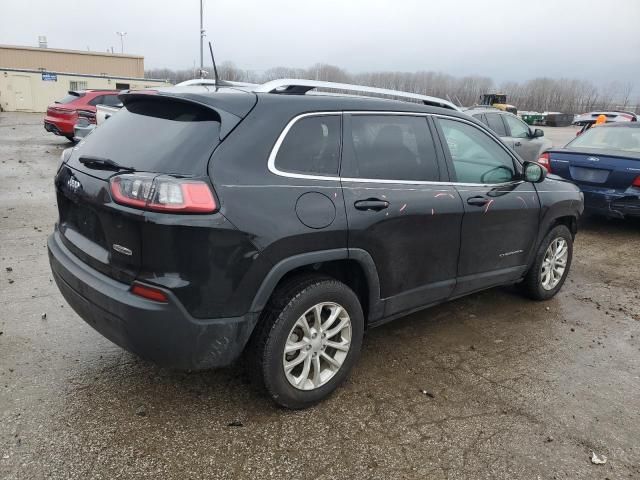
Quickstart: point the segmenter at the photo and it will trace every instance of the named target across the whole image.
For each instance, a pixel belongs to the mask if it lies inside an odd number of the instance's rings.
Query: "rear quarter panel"
[[[253,242],[259,250],[247,272],[247,290],[243,295],[248,298],[257,291],[260,283],[274,265],[286,258],[305,253],[347,247],[347,225],[342,190],[338,178],[330,180],[300,179],[280,176],[269,171],[267,164],[269,155],[278,137],[290,120],[306,111],[297,97],[292,96],[287,102],[270,101],[268,97],[262,97],[252,112],[217,149],[209,164],[209,174],[219,199],[222,213],[239,231]],[[314,192],[328,198],[335,208],[335,216],[331,224],[323,228],[312,228],[302,223],[296,212],[296,205],[300,197],[307,192]]]

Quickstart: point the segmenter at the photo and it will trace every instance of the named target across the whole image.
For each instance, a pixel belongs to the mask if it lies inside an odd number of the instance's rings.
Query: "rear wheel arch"
[[[297,277],[301,279],[313,276],[334,278],[348,286],[355,292],[359,299],[366,319],[370,322],[381,318],[383,310],[381,301],[378,275],[372,258],[366,251],[358,249],[349,249],[345,248],[300,254],[283,260],[274,266],[264,279],[251,305],[251,312],[258,312],[263,310],[276,290],[290,282]]]

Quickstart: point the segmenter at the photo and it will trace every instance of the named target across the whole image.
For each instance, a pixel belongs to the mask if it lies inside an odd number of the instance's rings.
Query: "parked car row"
[[[575,139],[562,148],[552,148],[551,142],[543,138],[543,132],[539,129],[533,130],[515,115],[489,107],[474,107],[465,111],[486,125],[497,134],[525,160],[539,162],[551,173],[571,181],[580,187],[584,194],[585,208],[587,212],[618,218],[640,216],[640,125],[637,115],[631,112],[615,111],[598,111],[585,113],[575,118],[574,125],[582,126]],[[596,128],[592,128],[599,120],[602,124]]]
[[[115,106],[99,105],[96,106],[96,112],[90,112],[78,111],[78,119],[74,127],[74,134],[73,139],[75,142],[79,142],[92,132],[96,127],[100,125],[106,120],[116,113],[119,112],[122,107],[122,103]]]
[[[113,90],[82,90],[80,91],[69,91],[68,95],[48,107],[44,120],[44,128],[48,131],[73,141],[85,134],[89,125],[95,125],[97,106],[102,105],[109,107],[118,107],[122,105],[118,96],[121,91]],[[77,133],[75,128],[79,122],[80,129]]]
[[[541,156],[539,162],[545,166],[549,172],[569,180],[578,185],[584,194],[585,208],[587,212],[618,218],[633,217],[640,217],[640,122],[632,121],[606,123],[589,129],[563,147],[550,149]]]
[[[597,124],[599,118],[602,123],[635,122],[639,120],[638,115],[632,112],[620,111],[593,111],[576,116],[572,124],[583,127],[575,135],[580,135],[592,127]]]
[[[545,138],[543,130],[539,129],[533,129],[517,116],[511,113],[490,107],[473,107],[464,111],[490,128],[508,145],[516,151],[524,161],[537,161],[541,154],[552,146],[552,142]]]

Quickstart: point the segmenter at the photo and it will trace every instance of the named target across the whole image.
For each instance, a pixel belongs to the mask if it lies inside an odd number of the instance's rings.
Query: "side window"
[[[528,138],[529,134],[529,127],[523,122],[517,118],[510,115],[503,115],[503,117],[509,127],[511,133],[511,137],[520,138]]]
[[[467,123],[444,119],[439,119],[450,154],[458,182],[465,183],[475,183],[488,184],[508,182],[514,179],[516,172],[512,158],[499,144],[483,131]]]
[[[117,95],[104,95],[103,97],[102,104],[109,106],[118,106],[122,105],[122,103],[118,97]]]
[[[99,104],[103,104],[104,95],[99,95],[88,102],[89,105],[95,106]]]
[[[507,136],[506,128],[505,127],[500,114],[494,113],[486,113],[485,116],[487,120],[488,125],[498,136],[502,137]]]
[[[296,173],[337,176],[339,166],[340,150],[341,124],[340,115],[327,115],[325,116],[313,116],[302,118],[295,122],[287,134],[279,148],[275,160],[275,166],[278,170]]]
[[[346,141],[351,141],[348,146],[351,161],[341,174],[344,177],[371,179],[427,181],[439,180],[439,172],[434,142],[425,116],[391,115],[370,115],[352,114],[351,119],[351,136]]]
[[[484,114],[475,114],[477,115],[473,115],[473,118],[483,123],[488,126],[489,126],[486,118]]]

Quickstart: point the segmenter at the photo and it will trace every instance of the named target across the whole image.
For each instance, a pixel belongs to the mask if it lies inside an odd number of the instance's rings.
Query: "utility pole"
[[[203,0],[200,0],[200,78],[204,78],[204,73],[203,50],[203,43],[205,35],[205,31],[203,27]]]
[[[124,37],[127,33],[128,32],[118,32],[120,31],[116,32],[115,33],[120,36],[121,44],[121,53],[124,53],[124,45],[123,41]]]

